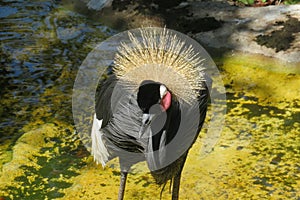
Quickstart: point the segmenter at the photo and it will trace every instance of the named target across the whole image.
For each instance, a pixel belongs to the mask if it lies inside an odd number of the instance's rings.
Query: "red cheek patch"
[[[170,106],[171,104],[171,93],[169,92],[168,91],[161,101],[161,104],[165,112]]]

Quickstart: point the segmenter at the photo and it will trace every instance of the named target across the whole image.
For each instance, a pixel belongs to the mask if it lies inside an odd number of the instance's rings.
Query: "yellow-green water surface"
[[[261,61],[259,56],[238,54],[221,58],[217,62],[220,67],[227,90],[227,104],[228,108],[225,125],[220,139],[213,152],[204,157],[200,156],[201,138],[195,143],[190,153],[183,172],[180,194],[181,199],[299,199],[300,183],[300,168],[299,164],[300,156],[300,109],[299,94],[300,75],[296,73],[289,73],[285,71],[265,69],[268,61],[273,65],[277,63],[273,60],[265,58]],[[62,199],[116,199],[118,190],[119,176],[118,162],[116,160],[109,163],[105,169],[95,164],[84,148],[72,133],[73,129],[71,124],[62,123],[65,120],[53,120],[50,124],[37,120],[43,116],[47,116],[47,108],[39,108],[33,111],[35,120],[24,128],[25,132],[12,148],[13,159],[3,164],[0,181],[1,195],[7,199],[52,199],[58,197]],[[142,163],[136,166],[128,178],[128,183],[125,198],[130,199],[155,199],[159,198],[161,188],[155,184],[149,173],[141,172],[146,166]],[[56,98],[49,98],[58,104],[65,101],[58,88],[46,91],[45,95],[57,95]],[[171,199],[167,186],[161,199]]]

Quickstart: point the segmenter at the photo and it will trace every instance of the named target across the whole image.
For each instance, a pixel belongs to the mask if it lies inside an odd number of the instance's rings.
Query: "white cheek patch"
[[[167,89],[165,85],[160,85],[160,96],[161,100],[166,94],[167,92]]]

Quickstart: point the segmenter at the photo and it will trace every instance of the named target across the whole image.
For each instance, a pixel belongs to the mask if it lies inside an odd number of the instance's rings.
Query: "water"
[[[60,1],[1,1],[0,14],[1,22],[0,21],[1,32],[0,36],[1,46],[1,76],[1,120],[1,141],[16,136],[21,128],[31,120],[32,110],[43,105],[45,103],[40,101],[40,95],[44,93],[46,89],[57,85],[57,81],[64,71],[68,71],[75,72],[89,50],[93,48],[94,43],[101,41],[113,32],[98,22],[92,21],[83,16],[65,9],[60,5]],[[66,85],[61,85],[61,91],[66,90]]]
[[[77,70],[87,53],[99,42],[110,36],[115,31],[103,25],[98,21],[79,14],[65,8],[60,1],[6,1],[0,2],[0,44],[0,80],[1,88],[0,93],[1,97],[0,120],[0,156],[1,182],[0,197],[5,195],[9,199],[38,199],[53,198],[63,196],[58,190],[72,184],[56,179],[62,176],[69,178],[78,174],[73,170],[68,170],[69,167],[82,166],[83,162],[78,159],[81,149],[80,145],[72,140],[73,127],[67,125],[72,125],[71,104],[71,93]],[[16,145],[16,142],[26,140],[28,132],[38,128],[42,130],[27,141],[34,145]],[[54,146],[47,147],[48,143],[60,147],[60,152],[51,152],[52,158],[46,158],[44,154],[54,149]],[[39,173],[39,178],[27,180],[27,177],[34,176]],[[10,181],[18,184],[6,184]],[[9,170],[15,167],[19,170]],[[40,167],[35,169],[32,165]],[[44,124],[48,126],[40,128]],[[37,151],[29,150],[36,148]]]
[[[100,166],[96,166],[78,139],[73,134],[74,130],[71,109],[71,101],[72,89],[77,70],[86,55],[97,43],[117,32],[102,24],[93,13],[82,6],[74,6],[68,1],[17,1],[5,0],[0,2],[0,57],[0,82],[1,86],[0,129],[0,199],[112,199],[116,199],[119,179],[118,163],[114,161],[104,171]],[[285,64],[273,59],[253,55],[233,54],[215,58],[221,71],[227,91],[228,107],[225,126],[219,142],[212,153],[203,158],[200,157],[201,137],[192,149],[184,169],[180,196],[184,199],[299,199],[300,183],[300,88],[299,64]],[[146,167],[140,164],[129,177],[126,199],[152,199],[159,196],[160,191],[149,174],[139,173],[139,167]],[[163,194],[163,199],[171,199],[167,189]]]

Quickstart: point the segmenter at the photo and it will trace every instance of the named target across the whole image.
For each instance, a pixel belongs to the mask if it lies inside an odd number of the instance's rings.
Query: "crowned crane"
[[[200,55],[195,50],[166,29],[145,29],[141,29],[141,38],[129,33],[129,38],[133,45],[122,43],[117,52],[114,59],[113,73],[101,84],[101,88],[96,97],[95,113],[91,135],[92,139],[92,154],[96,162],[104,165],[112,159],[118,156],[121,170],[121,176],[118,200],[123,200],[127,175],[132,165],[145,160],[157,184],[164,185],[170,180],[172,185],[172,200],[178,200],[181,174],[189,150],[197,137],[205,120],[209,93]]]

